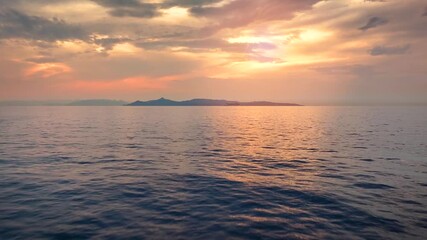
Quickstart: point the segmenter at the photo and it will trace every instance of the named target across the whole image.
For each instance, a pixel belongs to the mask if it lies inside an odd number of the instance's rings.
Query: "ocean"
[[[427,234],[427,107],[121,107],[53,107],[0,107],[0,239],[340,239],[424,239]]]

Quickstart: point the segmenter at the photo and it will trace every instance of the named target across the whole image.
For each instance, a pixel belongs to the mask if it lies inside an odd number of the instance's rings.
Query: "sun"
[[[273,41],[269,37],[261,36],[241,36],[237,37],[229,38],[226,40],[230,43],[272,43]]]
[[[299,35],[299,39],[302,41],[307,42],[319,42],[325,40],[331,36],[332,34],[331,32],[314,29],[303,30]]]

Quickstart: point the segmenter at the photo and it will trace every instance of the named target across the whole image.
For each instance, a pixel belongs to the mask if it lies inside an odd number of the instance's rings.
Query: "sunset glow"
[[[427,0],[0,0],[0,239],[148,239],[224,240],[341,239],[425,239],[427,227]]]
[[[427,48],[425,43],[427,18],[424,11],[426,4],[421,0],[400,1],[396,0],[382,1],[351,0],[339,1],[323,1],[319,0],[293,1],[262,0],[258,1],[230,0],[192,1],[169,0],[143,1],[134,0],[123,3],[114,0],[66,1],[7,1],[0,6],[0,50],[2,54],[0,58],[0,100],[20,99],[27,90],[36,88],[39,95],[24,97],[28,100],[52,99],[51,93],[62,88],[64,98],[76,99],[96,97],[109,98],[113,95],[124,100],[156,98],[165,95],[171,98],[182,99],[205,96],[241,100],[252,100],[259,99],[317,104],[327,103],[336,104],[364,102],[366,98],[374,98],[382,102],[426,102],[427,74],[424,64]],[[145,79],[139,85],[140,93],[126,83],[126,79]],[[122,92],[107,91],[101,86],[117,86]],[[180,80],[155,83],[160,78],[178,79]],[[76,85],[89,87],[76,89],[71,93],[69,88]],[[162,85],[162,92],[150,87]],[[226,92],[219,89],[230,89]]]

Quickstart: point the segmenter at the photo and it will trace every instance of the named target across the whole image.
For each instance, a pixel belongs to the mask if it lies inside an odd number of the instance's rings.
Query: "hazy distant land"
[[[128,102],[119,100],[103,99],[88,99],[86,100],[68,101],[64,100],[60,101],[53,101],[55,100],[49,101],[2,101],[0,102],[0,106],[123,106],[128,104]]]
[[[136,101],[127,105],[128,106],[303,106],[298,104],[292,103],[280,103],[264,101],[241,102],[239,101],[220,100],[204,99],[196,99],[181,101],[177,101],[161,98],[156,100],[142,101]]]
[[[292,103],[280,103],[264,101],[259,101],[245,102],[224,100],[202,99],[196,99],[181,101],[176,101],[164,98],[160,98],[156,100],[141,101],[137,101],[130,103],[123,101],[119,100],[101,99],[93,99],[73,101],[6,101],[0,102],[0,106],[301,106],[303,105]]]

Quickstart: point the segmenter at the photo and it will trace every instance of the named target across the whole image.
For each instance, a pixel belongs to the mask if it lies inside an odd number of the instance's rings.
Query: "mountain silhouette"
[[[162,98],[156,100],[142,101],[136,101],[126,105],[129,106],[303,106],[298,104],[292,103],[279,103],[264,101],[243,102],[235,101],[222,100],[202,99],[195,99],[183,101],[177,101],[166,99],[162,97]]]

